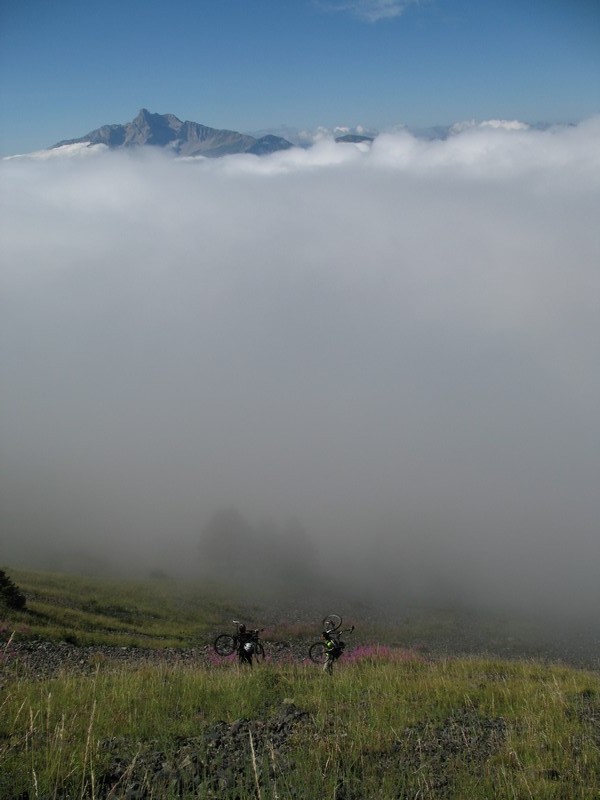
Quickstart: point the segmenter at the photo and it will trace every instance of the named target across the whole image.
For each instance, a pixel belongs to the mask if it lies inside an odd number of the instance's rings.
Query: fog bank
[[[2,468],[1,563],[51,558],[66,566],[69,552],[93,553],[98,562],[194,572],[201,530],[219,509],[233,507],[250,519],[299,520],[326,559],[335,553],[357,571],[356,584],[377,595],[398,586],[418,595],[548,607],[549,614],[598,608],[600,408],[600,119],[544,132],[504,126],[468,127],[445,141],[425,142],[404,133],[379,137],[371,147],[329,142],[259,158],[251,156],[176,161],[158,153],[92,153],[87,157],[23,158],[0,161],[2,274],[0,456]]]

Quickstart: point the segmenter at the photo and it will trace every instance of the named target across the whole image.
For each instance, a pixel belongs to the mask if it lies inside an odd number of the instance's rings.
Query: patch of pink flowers
[[[206,651],[205,658],[209,666],[215,667],[219,667],[233,663],[237,661],[237,655],[235,652],[228,656],[220,656],[211,648]]]

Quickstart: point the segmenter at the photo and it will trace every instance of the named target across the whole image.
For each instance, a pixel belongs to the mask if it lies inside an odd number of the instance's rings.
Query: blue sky
[[[249,131],[286,126],[305,128],[364,125],[380,130],[402,123],[415,127],[477,119],[504,118],[528,121],[578,121],[600,112],[600,3],[596,0],[476,0],[194,0],[83,3],[73,0],[2,0],[0,7],[0,153],[4,155],[46,147],[63,138],[76,137],[106,123],[130,121],[141,107],[214,126]]]

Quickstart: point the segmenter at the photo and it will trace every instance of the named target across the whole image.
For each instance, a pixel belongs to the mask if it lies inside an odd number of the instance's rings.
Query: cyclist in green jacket
[[[328,632],[325,631],[321,634],[324,642],[326,658],[323,669],[327,673],[331,675],[333,671],[333,664],[340,656],[344,648],[344,643],[335,638]]]

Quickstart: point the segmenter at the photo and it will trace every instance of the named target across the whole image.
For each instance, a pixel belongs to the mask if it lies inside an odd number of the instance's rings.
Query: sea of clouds
[[[325,552],[342,552],[376,586],[401,582],[416,592],[455,591],[500,603],[512,601],[581,611],[598,606],[600,430],[600,118],[542,132],[518,125],[462,125],[447,140],[427,141],[403,132],[379,136],[371,145],[336,144],[331,139],[271,155],[177,160],[154,150],[115,152],[83,148],[0,161],[1,357],[0,455],[3,476],[2,523],[4,557],[19,560],[66,545],[116,551],[122,559],[193,563],[198,531],[216,508],[234,506],[250,517],[300,518]]]

